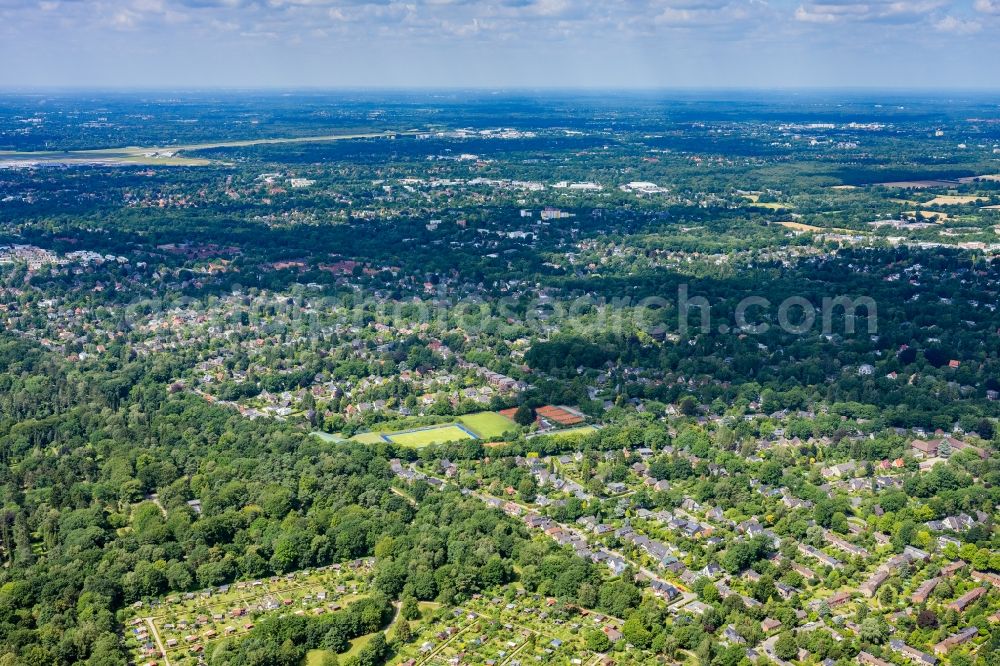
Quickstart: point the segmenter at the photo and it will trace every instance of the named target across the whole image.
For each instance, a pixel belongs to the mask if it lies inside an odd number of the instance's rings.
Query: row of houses
[[[978,627],[971,626],[956,633],[951,635],[938,643],[933,648],[934,654],[942,655],[947,654],[950,650],[971,640],[978,634]]]
[[[669,570],[680,571],[684,570],[684,566],[673,553],[673,547],[633,531],[628,524],[615,531],[615,537],[636,547],[643,551],[659,566]]]
[[[934,666],[938,660],[933,656],[910,646],[900,639],[891,639],[889,642],[890,649],[917,664],[921,664],[925,666]]]
[[[867,550],[848,541],[828,529],[823,531],[824,540],[828,543],[853,556],[860,557],[867,559],[870,555]]]
[[[528,512],[523,515],[523,520],[526,526],[531,529],[541,531],[561,545],[571,547],[578,556],[598,564],[603,564],[611,571],[612,575],[621,575],[628,568],[628,563],[620,557],[600,548],[592,549],[583,536],[575,531],[566,528],[549,518],[533,512]]]
[[[984,460],[988,457],[987,452],[981,448],[974,446],[963,441],[950,436],[943,436],[925,440],[919,439],[913,440],[910,445],[910,449],[916,456],[926,458],[935,458],[942,454],[945,450],[949,449],[953,451],[968,450],[972,450]]]
[[[967,592],[948,605],[948,608],[957,612],[962,612],[970,605],[982,597],[987,594],[987,588],[981,586],[973,589]]]
[[[628,563],[620,556],[600,548],[591,548],[579,533],[565,528],[549,518],[533,513],[529,513],[524,516],[525,523],[529,528],[543,531],[562,545],[570,546],[577,555],[598,564],[605,564],[613,575],[621,575],[628,568]],[[672,565],[684,569],[683,565],[674,557],[669,554],[667,546],[659,542],[653,541],[642,535],[638,535],[626,527],[615,531],[615,536],[623,540],[630,542],[646,551],[649,555],[668,568]],[[640,573],[636,575],[636,580],[646,580],[651,590],[664,601],[671,602],[681,595],[680,590],[665,581]],[[614,529],[609,525],[585,518],[578,523],[598,535],[609,533]]]
[[[461,369],[471,370],[484,379],[490,384],[500,390],[506,392],[522,392],[528,388],[528,384],[524,381],[518,380],[462,359],[458,359],[457,364]]]
[[[703,524],[690,517],[681,517],[664,510],[656,512],[652,512],[646,509],[637,509],[636,516],[640,519],[662,523],[666,527],[692,539],[711,536],[715,530],[712,526]]]
[[[799,543],[798,548],[799,552],[807,556],[818,560],[825,565],[835,568],[839,568],[843,565],[839,560],[807,544],[803,544]]]
[[[953,575],[966,566],[965,561],[959,560],[941,568],[940,575],[929,579],[920,584],[916,590],[911,595],[911,601],[915,604],[922,604],[926,602],[930,595],[941,581]]]
[[[892,557],[881,566],[859,587],[859,591],[867,598],[872,598],[891,575],[902,568],[915,563],[924,563],[930,559],[930,555],[924,551],[911,546],[906,546],[903,552]]]
[[[536,481],[539,487],[551,488],[556,491],[571,494],[582,501],[590,501],[594,497],[585,490],[583,486],[574,480],[566,478],[550,470],[546,460],[517,457],[514,462],[521,466],[526,466]],[[569,460],[569,456],[563,456]]]
[[[924,524],[931,530],[936,531],[948,531],[959,532],[967,530],[977,525],[986,523],[989,519],[989,515],[981,510],[976,510],[973,515],[962,513],[939,520],[934,520],[928,521]]]

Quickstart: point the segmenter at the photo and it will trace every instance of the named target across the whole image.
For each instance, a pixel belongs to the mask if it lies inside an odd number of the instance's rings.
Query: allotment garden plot
[[[620,626],[620,622],[602,615],[559,605],[555,600],[522,592],[516,595],[494,596],[487,594],[476,597],[463,605],[439,616],[439,620],[420,625],[411,642],[402,648],[395,661],[399,662],[443,666],[459,663],[468,664],[579,664],[586,665],[599,663],[602,656],[587,649],[585,638],[590,632]],[[641,663],[641,654],[615,653],[615,659],[621,663]]]
[[[171,666],[197,663],[200,655],[219,639],[243,634],[251,630],[258,619],[272,613],[288,613],[302,615],[319,615],[337,611],[367,592],[372,563],[369,559],[217,587],[195,592],[173,594],[153,602],[136,604],[125,622],[127,646],[133,654],[135,664],[156,662],[165,655]]]

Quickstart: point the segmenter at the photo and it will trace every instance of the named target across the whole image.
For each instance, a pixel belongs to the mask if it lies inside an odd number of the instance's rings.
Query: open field
[[[472,439],[488,440],[498,438],[506,432],[517,428],[516,424],[505,416],[496,412],[480,412],[459,417],[455,422],[418,427],[408,430],[399,430],[391,432],[363,432],[351,437],[351,441],[367,444],[379,444],[387,441],[402,446],[416,448],[449,442],[456,442]],[[537,436],[568,437],[588,435],[598,430],[594,426],[585,425],[576,427],[537,433]],[[332,442],[339,441],[329,436],[322,439]]]
[[[781,226],[797,231],[820,232],[826,231],[826,228],[801,223],[786,221],[777,223]]]
[[[209,159],[179,156],[179,153],[222,148],[246,147],[260,145],[300,143],[318,143],[342,140],[391,137],[401,133],[395,132],[374,132],[353,134],[242,140],[160,147],[130,147],[77,151],[40,151],[34,152],[0,151],[0,167],[59,165],[102,165],[106,166],[125,165],[199,166],[205,166],[215,163]]]
[[[148,166],[154,165],[169,166],[205,166],[211,164],[210,160],[199,158],[178,157],[175,150],[167,149],[129,147],[128,148],[81,151],[55,151],[33,152],[0,151],[0,167],[21,167],[55,165],[75,165],[120,166],[125,165]]]
[[[357,656],[358,654],[374,637],[377,633],[372,633],[350,640],[349,647],[345,652],[336,655],[338,659],[344,659]],[[321,648],[319,649],[312,649],[307,652],[305,662],[305,666],[321,666],[326,658],[333,651]]]
[[[500,414],[495,412],[478,412],[480,413],[469,414],[459,417],[458,421],[465,425],[482,439],[492,439],[500,437],[506,432],[517,429],[517,424],[511,420]]]
[[[310,649],[307,653],[305,661],[305,666],[321,666],[323,663],[325,658],[329,652],[328,650],[320,649]]]
[[[335,135],[312,136],[258,139],[235,141],[193,144],[169,148],[178,151],[194,151],[220,148],[243,147],[258,145],[307,143],[316,143],[343,140],[373,138],[381,138],[405,134],[404,132],[383,131],[385,132],[376,132]]]
[[[411,621],[404,620],[398,612],[392,622],[381,630],[388,638],[392,637],[393,628],[398,626],[402,622],[408,622],[413,633],[417,634],[423,626],[436,622],[435,614],[441,607],[440,603],[423,601],[418,604],[421,615],[419,619]],[[377,633],[371,633],[349,641],[349,648],[345,651],[336,655],[339,660],[356,656],[372,639]],[[330,650],[322,649],[312,649],[307,652],[304,666],[321,666],[325,658],[332,654]],[[397,663],[391,657],[386,663]]]
[[[925,180],[898,181],[875,183],[873,185],[890,188],[899,189],[924,189],[934,187],[955,187],[958,181],[927,179]]]
[[[538,436],[547,436],[564,438],[565,437],[573,437],[590,435],[597,432],[597,428],[591,425],[584,425],[584,426],[538,433]]]
[[[820,227],[796,222],[786,221],[778,222],[779,225],[792,230],[797,231],[821,233],[857,233],[850,230],[840,228],[826,227]]]
[[[747,200],[749,206],[774,210],[795,207],[791,204],[774,202],[760,202],[761,193],[751,192],[752,193],[741,194],[742,197]]]
[[[969,195],[939,195],[924,204],[926,205],[935,205],[939,206],[954,205],[963,205],[977,202],[985,199],[985,197],[981,197]]]
[[[1000,174],[987,174],[985,175],[959,178],[958,182],[962,183],[979,182],[1000,182]]]
[[[925,218],[941,223],[949,221],[953,219],[949,214],[943,212],[933,211],[920,211],[920,214]],[[917,211],[904,211],[902,215],[912,218],[916,218],[917,214]]]

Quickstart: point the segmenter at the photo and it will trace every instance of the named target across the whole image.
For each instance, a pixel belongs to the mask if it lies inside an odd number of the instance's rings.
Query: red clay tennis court
[[[552,423],[563,426],[576,425],[585,422],[585,416],[580,412],[570,407],[546,405],[536,409],[536,415]],[[516,411],[516,407],[500,411],[501,414],[513,420]]]
[[[536,411],[538,415],[545,419],[563,426],[574,425],[582,423],[585,419],[583,414],[574,409],[562,406],[553,406],[549,405],[538,408]]]

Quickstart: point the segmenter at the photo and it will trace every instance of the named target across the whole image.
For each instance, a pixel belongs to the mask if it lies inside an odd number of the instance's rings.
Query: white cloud
[[[801,22],[818,23],[848,22],[850,21],[880,23],[911,23],[924,20],[932,13],[948,4],[945,0],[921,0],[917,1],[883,0],[860,1],[856,0],[818,0],[811,3],[799,6],[794,15],[796,20]]]
[[[763,22],[764,17],[771,12],[765,3],[742,0],[660,0],[656,4],[661,7],[653,19],[654,25],[670,28],[683,28],[707,31],[735,30],[746,31]],[[643,16],[638,19],[643,22],[647,19]]]
[[[982,29],[982,25],[978,22],[973,20],[962,20],[950,15],[948,15],[934,23],[935,30],[948,33],[965,35],[977,33]]]
[[[831,23],[836,21],[837,17],[831,13],[811,11],[804,6],[800,5],[796,10],[794,16],[797,21],[809,23]]]
[[[189,47],[214,52],[224,57],[263,40],[288,45],[288,52],[365,51],[450,53],[486,47],[529,53],[552,46],[554,53],[579,53],[581,60],[605,52],[612,67],[616,58],[635,57],[653,72],[659,67],[657,52],[679,57],[695,51],[736,53],[734,67],[762,52],[770,53],[774,66],[785,65],[784,50],[791,54],[820,36],[838,47],[863,52],[876,45],[910,45],[915,29],[954,35],[985,35],[964,41],[979,44],[984,62],[997,59],[997,47],[986,44],[996,14],[1000,14],[1000,0],[971,0],[963,7],[955,0],[798,0],[794,3],[774,0],[0,0],[0,55],[5,45],[30,44],[31,38],[18,41],[17,34],[34,35],[36,40],[115,41],[169,58]]]

